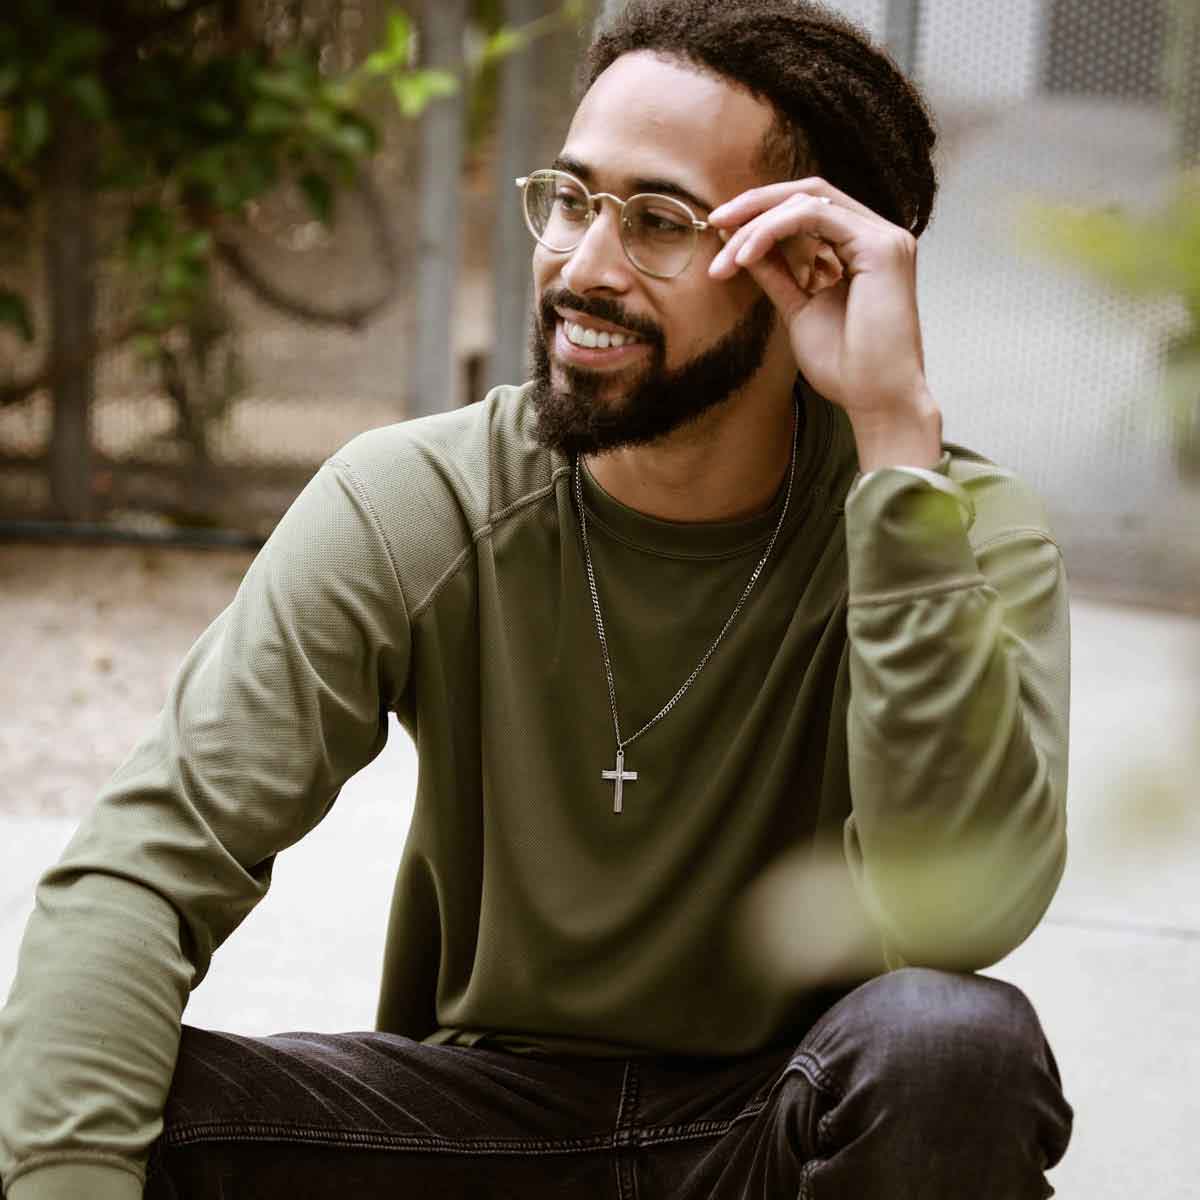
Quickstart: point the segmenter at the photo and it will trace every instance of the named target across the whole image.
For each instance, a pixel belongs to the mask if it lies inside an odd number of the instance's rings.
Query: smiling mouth
[[[561,365],[567,367],[620,370],[640,358],[650,346],[648,340],[628,330],[598,321],[594,323],[582,314],[560,312],[556,313],[554,347],[554,358]]]
[[[589,349],[600,349],[621,348],[629,344],[638,344],[641,340],[635,334],[600,329],[581,323],[560,319],[565,336],[572,345]]]

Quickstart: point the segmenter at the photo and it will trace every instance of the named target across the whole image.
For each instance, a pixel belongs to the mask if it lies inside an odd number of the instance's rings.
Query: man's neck
[[[585,458],[592,477],[609,495],[643,514],[660,519],[683,522],[731,521],[752,517],[769,507],[786,474],[791,456],[794,406],[789,391],[769,397],[738,396],[705,414],[699,421],[653,444],[621,449]]]

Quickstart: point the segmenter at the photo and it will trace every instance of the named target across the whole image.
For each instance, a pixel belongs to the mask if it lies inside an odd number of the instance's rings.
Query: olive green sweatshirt
[[[377,1025],[419,1039],[577,1054],[743,1054],[796,1039],[837,986],[905,962],[967,970],[993,963],[1028,935],[1046,908],[1064,867],[1068,684],[1067,598],[1062,563],[1039,503],[1012,473],[953,445],[932,472],[889,467],[861,477],[845,413],[805,391],[794,487],[785,523],[765,570],[717,651],[670,713],[627,747],[622,812],[614,813],[615,738],[567,460],[534,444],[524,390],[503,387],[471,407],[362,434],[323,466],[256,557],[234,599],[185,657],[161,714],[40,884],[0,1029],[0,1169],[11,1200],[136,1198],[172,1074],[184,1006],[217,948],[267,892],[275,856],[318,824],[347,780],[381,751],[391,711],[414,738],[420,764],[414,815],[405,845],[363,844],[362,855],[392,855],[398,864]],[[775,528],[785,496],[749,521],[687,524],[648,518],[605,494],[584,471],[584,501],[622,728],[627,737],[653,717],[693,669],[726,622]],[[763,967],[753,894],[785,864],[792,879],[815,881],[785,915],[795,961]],[[860,932],[855,952],[829,951],[829,930]]]

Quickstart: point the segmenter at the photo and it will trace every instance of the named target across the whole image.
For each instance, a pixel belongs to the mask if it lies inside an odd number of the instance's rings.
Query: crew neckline
[[[689,558],[714,558],[733,557],[764,545],[777,524],[788,491],[786,474],[768,508],[750,517],[731,521],[682,522],[653,517],[624,504],[602,488],[583,462],[581,471],[583,499],[589,523],[632,548],[666,557]],[[819,496],[827,493],[843,459],[840,424],[832,405],[799,381],[795,393],[800,424],[791,507],[780,538],[801,518]],[[568,460],[567,486],[574,506],[574,460]]]

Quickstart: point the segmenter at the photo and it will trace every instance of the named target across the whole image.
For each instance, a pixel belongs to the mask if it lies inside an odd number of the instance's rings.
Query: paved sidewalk
[[[1200,621],[1076,600],[1073,606],[1073,717],[1070,798],[1072,850],[1067,876],[1046,920],[1031,939],[991,972],[1021,985],[1036,1003],[1052,1041],[1077,1115],[1076,1139],[1053,1181],[1064,1200],[1190,1200],[1200,1176],[1200,1150],[1194,1137],[1200,1106],[1200,892],[1195,865],[1200,859],[1200,807],[1193,803],[1200,769]],[[319,830],[279,859],[270,895],[222,950],[186,1012],[191,1023],[257,1034],[300,1028],[370,1028],[392,878],[411,812],[416,763],[408,740],[397,730],[383,756],[353,780]],[[36,877],[71,835],[69,822],[0,820],[0,997],[7,992]]]

